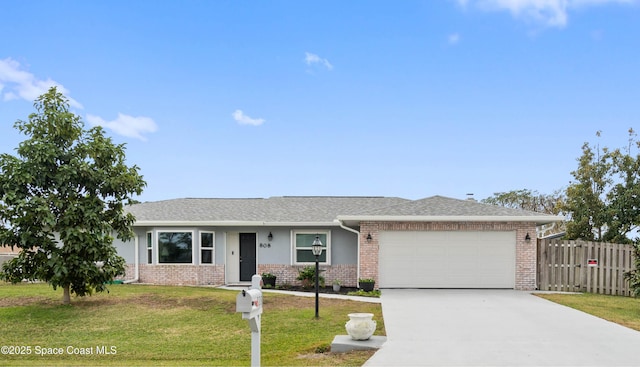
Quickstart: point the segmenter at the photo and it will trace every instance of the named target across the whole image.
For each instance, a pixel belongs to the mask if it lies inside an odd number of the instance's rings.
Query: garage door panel
[[[436,232],[398,231],[380,232],[379,282],[381,287],[446,288],[515,288],[515,232],[465,232],[443,231]]]

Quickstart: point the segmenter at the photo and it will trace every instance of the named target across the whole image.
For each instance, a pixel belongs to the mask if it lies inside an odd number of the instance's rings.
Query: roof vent
[[[471,201],[475,201],[473,202],[477,201],[473,196],[475,195],[472,193],[468,193],[466,194],[467,196],[467,200]]]

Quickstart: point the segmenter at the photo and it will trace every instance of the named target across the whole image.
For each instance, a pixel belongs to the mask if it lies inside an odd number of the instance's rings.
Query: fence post
[[[574,241],[568,241],[567,245],[569,249],[569,257],[568,261],[569,273],[568,283],[570,288],[569,291],[575,291],[577,286],[578,290],[580,286],[577,282],[579,282],[579,275],[576,280],[576,272],[579,272],[580,267],[576,266],[577,265],[576,256],[577,247]]]
[[[549,263],[547,255],[548,240],[541,239],[537,241],[538,246],[538,290],[548,290],[548,279]]]

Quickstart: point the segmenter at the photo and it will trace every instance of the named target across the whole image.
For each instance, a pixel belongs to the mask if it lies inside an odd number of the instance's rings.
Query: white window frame
[[[195,265],[195,248],[196,250],[195,241],[195,229],[171,228],[164,228],[162,229],[156,229],[154,232],[155,241],[154,244],[156,252],[155,263],[159,265],[174,265],[178,266],[183,265]],[[174,263],[160,262],[160,250],[159,245],[160,233],[191,233],[191,238],[192,242],[191,247],[191,263]]]
[[[200,258],[199,260],[201,265],[215,265],[215,232],[213,231],[199,231],[199,244],[200,252],[199,254]],[[204,234],[211,234],[212,236],[212,246],[210,247],[204,247],[202,241],[202,235]],[[211,252],[211,256],[212,262],[210,263],[204,263],[202,259],[204,259],[202,255],[203,251],[209,251]]]
[[[150,264],[149,265],[153,264],[154,258],[153,256],[154,252],[153,231],[147,231],[146,234],[145,238],[146,242],[146,264]]]
[[[291,233],[291,261],[293,265],[314,265],[316,261],[306,262],[299,262],[297,259],[296,234],[310,234],[314,235],[319,234],[324,234],[326,237],[326,242],[328,243],[323,243],[323,253],[326,252],[326,261],[320,261],[319,264],[324,265],[331,265],[331,230],[326,230],[292,230]],[[308,251],[311,251],[310,247]]]

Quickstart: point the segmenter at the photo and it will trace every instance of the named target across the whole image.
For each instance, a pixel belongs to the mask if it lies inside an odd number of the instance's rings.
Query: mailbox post
[[[252,334],[251,343],[251,366],[260,366],[260,344],[261,322],[261,315],[263,311],[262,300],[263,302],[261,289],[262,281],[261,275],[252,275],[252,286],[247,290],[243,290],[237,295],[236,302],[236,312],[242,312],[242,318],[248,320]]]

